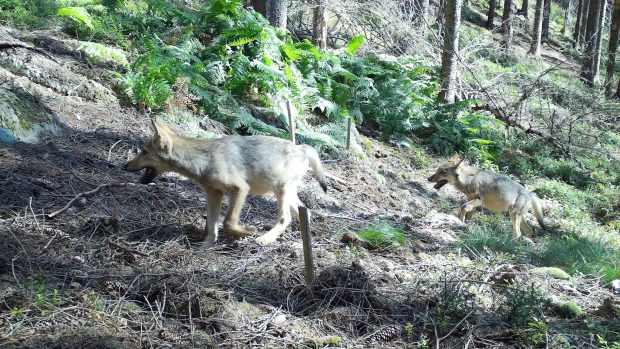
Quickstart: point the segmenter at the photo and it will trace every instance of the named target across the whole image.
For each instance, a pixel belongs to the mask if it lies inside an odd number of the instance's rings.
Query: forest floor
[[[205,220],[205,198],[194,183],[176,175],[161,176],[151,185],[137,185],[138,175],[121,171],[121,166],[151,133],[147,117],[116,98],[113,79],[104,66],[88,64],[71,40],[58,39],[63,35],[47,32],[21,32],[0,26],[0,41],[15,44],[0,49],[0,91],[2,103],[15,102],[51,125],[52,132],[40,132],[32,141],[0,142],[0,347],[17,348],[263,347],[386,347],[539,347],[601,347],[597,330],[618,319],[616,297],[598,277],[550,272],[529,259],[515,264],[500,252],[470,247],[460,240],[470,229],[451,213],[465,198],[448,185],[438,192],[425,180],[443,160],[427,156],[420,162],[415,152],[364,137],[364,153],[323,157],[326,172],[340,179],[329,179],[326,194],[308,174],[299,195],[311,210],[316,279],[312,287],[306,287],[299,223],[295,221],[278,241],[268,246],[257,245],[254,238],[234,239],[222,234],[216,246],[205,251],[200,244]],[[273,196],[250,197],[243,208],[242,223],[255,225],[261,235],[275,223],[277,207]],[[355,237],[358,230],[387,222],[404,232],[405,244],[379,250]],[[226,130],[205,118],[199,124],[209,132],[220,133]],[[566,309],[571,300],[581,312]],[[178,125],[178,132],[188,132],[187,126]],[[526,245],[506,238],[506,243]]]

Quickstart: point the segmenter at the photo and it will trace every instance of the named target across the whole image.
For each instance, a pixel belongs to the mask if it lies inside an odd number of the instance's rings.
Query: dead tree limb
[[[49,214],[47,218],[52,218],[62,213],[68,209],[75,201],[84,196],[90,195],[95,193],[99,191],[104,188],[114,186],[126,186],[127,184],[128,183],[120,182],[116,182],[112,183],[107,183],[99,185],[99,186],[92,190],[84,192],[82,192],[78,194],[72,199],[62,208]]]
[[[484,104],[482,105],[476,105],[472,107],[472,110],[477,111],[487,111],[497,119],[503,122],[507,126],[516,128],[521,130],[527,134],[532,134],[537,136],[549,143],[569,157],[574,158],[567,146],[563,144],[555,137],[551,135],[543,133],[542,131],[534,129],[525,126],[510,118],[508,114],[501,108],[488,104]]]

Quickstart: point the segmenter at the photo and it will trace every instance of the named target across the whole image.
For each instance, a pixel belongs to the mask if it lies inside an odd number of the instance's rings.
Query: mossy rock
[[[549,276],[555,279],[568,280],[570,277],[570,275],[562,269],[554,267],[538,267],[540,268],[535,268],[531,270],[532,273],[538,275],[545,276]]]
[[[566,318],[575,318],[579,316],[583,313],[582,309],[576,303],[572,301],[566,301],[566,302],[555,304],[553,306],[553,311],[559,316]]]

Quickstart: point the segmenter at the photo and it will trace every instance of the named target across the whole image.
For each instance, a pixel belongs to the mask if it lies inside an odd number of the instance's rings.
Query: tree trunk
[[[512,18],[511,14],[512,6],[512,0],[504,0],[504,4],[501,29],[502,33],[502,38],[501,47],[506,50],[509,50],[512,38]]]
[[[458,52],[459,30],[461,15],[462,0],[451,0],[447,2],[445,14],[445,30],[442,57],[440,99],[447,103],[452,103],[455,101],[457,80],[458,58]]]
[[[550,18],[551,0],[544,0],[543,16],[543,20],[541,36],[541,42],[545,44],[548,40],[549,34]]]
[[[494,20],[495,14],[496,0],[489,0],[489,6],[487,19],[486,26],[487,29],[492,30],[494,27]]]
[[[584,7],[582,10],[581,18],[580,39],[580,45],[583,47],[585,44],[585,38],[590,7],[590,0],[584,0]],[[596,0],[591,0],[594,1],[598,1]]]
[[[526,19],[528,18],[529,8],[529,1],[527,0],[523,0],[521,10],[520,8],[519,14],[522,14]]]
[[[418,9],[417,18],[418,27],[421,34],[423,35],[427,32],[426,31],[428,24],[428,17],[429,13],[430,1],[428,0],[417,0]]]
[[[532,31],[532,36],[531,45],[529,53],[534,55],[535,57],[539,57],[541,48],[541,42],[543,15],[544,0],[536,0],[536,3],[534,21]]]
[[[437,26],[437,34],[440,39],[443,35],[444,25],[444,20],[446,7],[446,3],[451,1],[449,0],[439,0],[438,3],[437,16],[436,20]]]
[[[325,50],[327,47],[327,22],[326,11],[328,4],[328,0],[315,0],[315,7],[313,13],[313,34],[312,41],[314,45],[318,46],[320,50]]]
[[[579,44],[579,36],[581,24],[581,18],[582,8],[585,1],[586,0],[579,0],[577,4],[577,8],[576,21],[574,30],[573,35],[573,47],[577,47]]]
[[[584,38],[584,42],[586,46],[582,63],[580,78],[589,86],[593,86],[594,82],[594,72],[596,64],[595,65],[594,57],[598,39],[597,33],[599,29],[598,27],[599,23],[601,6],[601,0],[590,0],[589,2],[588,15],[586,27],[586,33]]]
[[[617,49],[618,43],[618,39],[620,28],[620,0],[614,0],[613,11],[611,22],[609,44],[607,52],[606,72],[605,85],[605,91],[607,96],[611,96],[612,92],[613,75],[615,66],[615,57]]]
[[[252,4],[253,8],[264,16],[269,21],[272,26],[283,28],[286,28],[287,20],[287,12],[288,4],[289,0],[252,0]]]
[[[565,36],[568,22],[569,18],[569,15],[571,10],[572,0],[568,0],[565,11],[564,15],[564,19],[562,28],[561,33],[562,36]]]
[[[596,32],[596,43],[593,60],[594,62],[594,68],[593,73],[594,83],[600,82],[599,77],[601,57],[601,51],[602,43],[603,31],[605,27],[605,20],[607,8],[607,0],[602,0],[602,2],[599,14],[598,30]]]

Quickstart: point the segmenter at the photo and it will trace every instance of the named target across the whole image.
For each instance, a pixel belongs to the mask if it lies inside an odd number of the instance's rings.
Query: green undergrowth
[[[411,146],[410,135],[416,135],[431,150],[445,154],[456,151],[487,161],[498,155],[502,145],[496,121],[485,115],[467,112],[470,102],[445,105],[437,101],[438,87],[438,67],[423,58],[355,54],[365,38],[356,36],[343,48],[321,52],[308,41],[295,41],[287,31],[270,26],[260,14],[245,8],[240,0],[216,0],[203,4],[193,3],[191,8],[160,0],[117,1],[113,0],[36,0],[31,7],[18,0],[0,0],[4,15],[16,25],[25,28],[34,28],[36,23],[61,24],[67,33],[83,41],[94,42],[83,45],[93,63],[115,62],[121,67],[127,67],[125,59],[113,46],[134,54],[129,57],[129,71],[122,73],[127,95],[137,104],[158,111],[175,111],[179,96],[188,96],[196,110],[242,133],[288,137],[287,101],[299,114],[297,124],[298,140],[329,151],[344,147],[347,120],[379,130],[383,139],[391,139],[404,146]],[[37,18],[31,22],[18,22],[22,11],[24,18]]]

